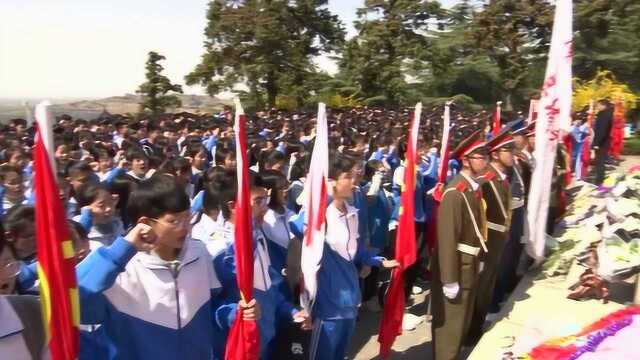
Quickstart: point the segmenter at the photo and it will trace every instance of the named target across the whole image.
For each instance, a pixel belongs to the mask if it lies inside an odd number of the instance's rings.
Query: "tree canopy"
[[[181,106],[181,101],[176,95],[170,93],[183,93],[181,85],[171,83],[170,79],[162,74],[164,67],[158,62],[167,59],[162,55],[152,51],[148,55],[148,59],[146,63],[146,82],[140,85],[137,93],[142,95],[142,101],[140,105],[141,112],[149,111],[153,117],[165,112],[167,108],[177,107]]]
[[[357,104],[393,107],[410,104],[416,101],[461,96],[486,105],[503,100],[507,111],[513,106],[523,108],[539,90],[543,79],[552,26],[554,6],[552,0],[460,0],[450,8],[444,8],[438,1],[420,0],[365,0],[363,7],[356,10],[355,36],[345,40],[344,24],[328,9],[326,0],[279,1],[275,0],[245,0],[225,1],[210,1],[202,60],[186,78],[187,85],[203,85],[211,96],[225,90],[236,91],[255,107],[273,106],[296,107],[322,100],[344,106]],[[593,78],[602,70],[608,70],[620,83],[628,85],[631,92],[640,93],[640,3],[633,0],[574,0],[574,76],[585,81]],[[336,60],[338,71],[334,75],[320,71],[313,59],[323,54]]]

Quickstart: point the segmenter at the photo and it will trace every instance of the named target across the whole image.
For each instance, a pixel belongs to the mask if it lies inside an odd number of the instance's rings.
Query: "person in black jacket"
[[[603,182],[605,177],[605,163],[610,145],[610,135],[613,119],[613,111],[607,100],[602,99],[597,102],[597,108],[598,112],[596,118],[594,129],[594,137],[592,147],[595,153],[595,184],[600,186]]]

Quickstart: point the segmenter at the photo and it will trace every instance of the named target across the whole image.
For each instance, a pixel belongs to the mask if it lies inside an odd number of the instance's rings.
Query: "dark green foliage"
[[[332,15],[326,7],[328,0],[306,0],[290,1],[248,0],[240,2],[214,0],[210,2],[208,13],[208,25],[205,31],[206,39],[204,46],[205,50],[200,63],[186,78],[187,85],[203,85],[211,96],[223,91],[237,89],[239,83],[245,85],[244,97],[260,108],[265,103],[270,107],[275,105],[277,95],[284,94],[295,96],[301,101],[310,96],[318,72],[312,62],[313,57],[325,52],[340,50],[344,37],[344,31],[336,15]]]
[[[146,82],[140,85],[137,93],[142,95],[141,112],[149,111],[153,117],[165,112],[166,108],[175,108],[181,106],[181,101],[176,95],[171,93],[183,93],[181,85],[173,84],[166,76],[162,75],[163,67],[159,62],[166,59],[164,56],[152,51],[148,55],[148,59],[146,65]]]

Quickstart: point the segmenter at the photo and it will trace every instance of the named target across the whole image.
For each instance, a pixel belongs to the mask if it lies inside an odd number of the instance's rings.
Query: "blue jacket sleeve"
[[[203,145],[207,150],[210,154],[213,147],[217,145],[217,138],[214,136],[210,136],[210,137],[206,139],[203,143]]]
[[[229,330],[236,318],[237,314],[237,303],[233,302],[229,302],[224,299],[221,292],[221,288],[211,289],[212,297],[212,303],[213,317],[215,321],[214,325],[225,332]]]
[[[91,210],[91,209],[86,208],[82,208],[80,214],[80,216],[77,221],[87,232],[90,232],[91,228],[93,224],[93,216]]]
[[[112,184],[115,178],[126,173],[125,169],[118,167],[116,167],[109,172],[106,177],[102,182],[102,184],[109,186]]]
[[[304,238],[304,224],[305,210],[301,210],[300,213],[292,217],[289,222],[290,231],[294,234],[297,238],[302,239]]]
[[[34,286],[37,279],[38,279],[37,268],[37,261],[30,264],[24,262],[20,262],[20,272],[17,277],[17,285],[20,290],[26,290],[30,289]]]
[[[362,246],[358,246],[356,254],[354,258],[354,263],[359,264],[378,267],[382,265],[382,261],[384,260],[384,257],[376,256],[375,252]]]
[[[203,205],[204,191],[202,190],[196,194],[192,201],[191,208],[190,210],[192,215],[196,214],[197,213],[203,208]]]
[[[102,247],[94,251],[83,261],[76,267],[76,271],[78,280],[81,309],[81,322],[87,324],[93,324],[102,323],[106,314],[107,306],[107,299],[102,293],[113,286],[118,275],[124,271],[126,265],[137,252],[136,248],[120,236],[110,247]]]

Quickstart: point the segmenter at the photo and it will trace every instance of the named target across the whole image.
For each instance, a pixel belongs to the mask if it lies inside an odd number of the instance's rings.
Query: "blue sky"
[[[168,57],[165,63],[166,73],[174,82],[183,83],[185,75],[198,63],[202,52],[203,32],[206,22],[207,0],[0,0],[0,97],[22,98],[31,97],[102,97],[132,93],[144,79],[144,65],[148,51],[157,51]],[[351,23],[356,18],[355,11],[365,0],[330,0],[330,9],[339,15],[352,35],[353,31]],[[330,71],[333,65],[325,59],[320,59],[319,64]],[[200,94],[202,89],[186,87],[184,92]],[[446,6],[450,6],[455,0],[440,1]]]

